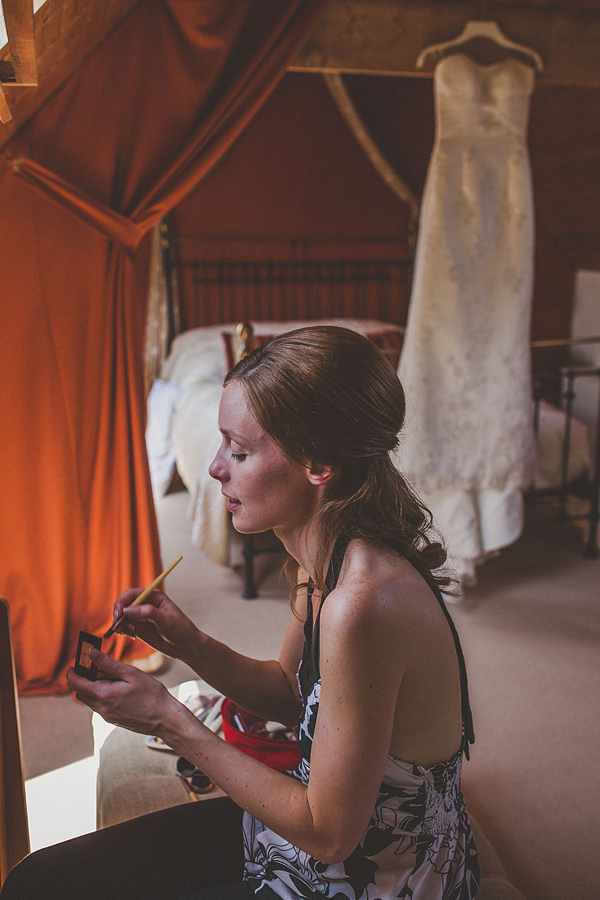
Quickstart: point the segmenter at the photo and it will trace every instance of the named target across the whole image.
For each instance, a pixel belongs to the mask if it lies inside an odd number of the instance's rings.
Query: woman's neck
[[[286,550],[296,561],[299,565],[310,577],[314,582],[315,578],[315,563],[317,554],[318,538],[315,517],[303,526],[288,532],[281,529],[275,529],[275,534],[283,544]]]

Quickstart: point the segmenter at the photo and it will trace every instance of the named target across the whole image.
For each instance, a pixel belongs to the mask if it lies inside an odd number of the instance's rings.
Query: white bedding
[[[539,427],[537,441],[537,471],[533,487],[539,489],[558,487],[561,481],[562,451],[563,438],[565,430],[565,412],[546,402],[541,400],[539,414]],[[570,445],[567,480],[571,482],[582,476],[588,476],[592,469],[592,429],[574,416],[571,421]]]
[[[192,329],[181,334],[174,340],[169,357],[165,360],[161,369],[161,379],[177,386],[182,392],[174,407],[172,434],[178,472],[190,495],[189,515],[192,520],[192,542],[211,559],[224,566],[230,563],[230,518],[218,483],[208,475],[208,468],[221,443],[218,428],[218,410],[223,383],[227,370],[225,351],[221,331],[235,332],[235,324],[229,324]],[[273,335],[309,325],[338,325],[365,334],[392,329],[403,331],[401,327],[375,320],[330,319],[321,321],[271,322],[252,323],[256,335]]]

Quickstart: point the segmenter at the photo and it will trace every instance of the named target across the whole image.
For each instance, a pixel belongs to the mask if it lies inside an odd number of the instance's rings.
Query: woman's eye
[[[241,461],[243,461],[246,457],[247,453],[236,453],[232,451],[231,453],[231,457],[236,460]]]

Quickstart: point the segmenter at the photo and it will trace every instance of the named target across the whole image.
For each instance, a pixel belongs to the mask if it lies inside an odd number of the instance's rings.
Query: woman
[[[209,471],[220,482],[236,529],[247,534],[273,528],[307,581],[294,591],[294,611],[277,662],[247,659],[199,631],[163,592],[155,592],[144,605],[129,606],[139,591],[130,589],[115,603],[115,617],[124,611],[127,632],[191,666],[205,680],[245,709],[264,718],[298,725],[303,760],[291,777],[268,768],[212,734],[155,679],[95,651],[92,660],[116,681],[89,682],[70,671],[69,682],[78,697],[109,720],[130,730],[156,735],[202,770],[244,810],[245,884],[226,887],[222,897],[299,897],[398,898],[473,898],[477,892],[478,870],[474,845],[459,786],[462,755],[472,737],[464,664],[457,636],[438,589],[448,581],[432,573],[446,560],[442,546],[428,539],[429,516],[390,461],[404,417],[404,395],[395,372],[369,340],[342,328],[315,327],[284,334],[242,360],[227,376],[218,419],[223,441]],[[132,867],[139,848],[130,830],[127,844]],[[205,897],[208,877],[188,897]]]

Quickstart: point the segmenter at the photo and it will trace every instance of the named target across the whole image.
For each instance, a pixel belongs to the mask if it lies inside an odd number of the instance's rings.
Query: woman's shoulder
[[[327,610],[328,618],[335,621],[338,627],[354,628],[375,627],[400,631],[405,636],[410,635],[417,628],[420,632],[436,626],[440,613],[439,603],[431,587],[409,561],[394,551],[379,547],[361,539],[353,539],[348,546],[336,587],[327,598],[323,613]]]

